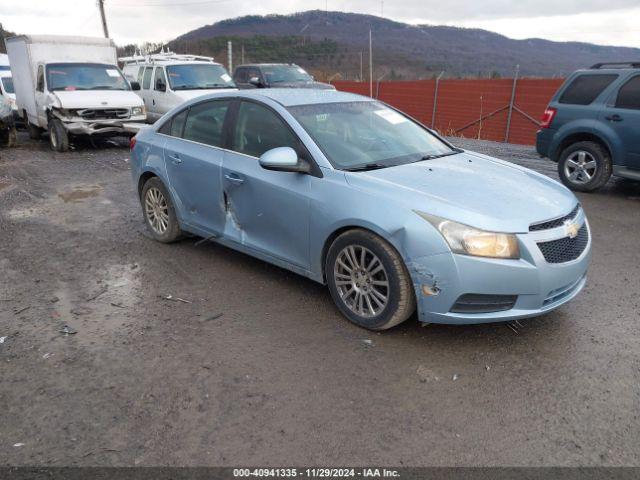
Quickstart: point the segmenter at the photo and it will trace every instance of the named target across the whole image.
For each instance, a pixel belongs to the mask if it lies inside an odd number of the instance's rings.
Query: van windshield
[[[214,64],[190,64],[186,65],[172,65],[166,67],[169,83],[172,90],[190,90],[207,89],[230,88],[235,88],[235,84],[223,66]]]
[[[116,66],[104,64],[82,63],[55,63],[46,65],[47,86],[49,91],[101,90],[130,90],[129,84]]]
[[[2,82],[4,91],[9,94],[14,94],[15,92],[14,88],[13,79],[10,77],[4,77],[0,79]]]

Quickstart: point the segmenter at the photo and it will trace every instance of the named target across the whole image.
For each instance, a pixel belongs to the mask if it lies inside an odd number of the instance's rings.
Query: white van
[[[16,102],[16,98],[12,75],[11,73],[8,55],[4,54],[0,54],[0,100],[5,99],[12,108],[14,119],[17,120],[19,116]]]
[[[120,58],[120,62],[124,63],[123,72],[128,80],[138,82],[141,86],[141,90],[137,91],[143,100],[147,111],[147,120],[152,123],[157,120],[168,111],[185,101],[201,95],[221,91],[232,91],[237,89],[231,77],[223,65],[215,62],[213,58],[209,57],[176,54],[171,52],[141,56],[136,56]]]
[[[44,129],[48,130],[52,148],[57,151],[66,151],[69,147],[69,135],[119,135],[136,133],[146,119],[145,109],[141,100],[132,90],[132,86],[125,78],[117,66],[116,48],[112,40],[103,38],[60,36],[19,36],[5,39],[13,77],[18,111],[27,124],[31,138],[39,138]]]

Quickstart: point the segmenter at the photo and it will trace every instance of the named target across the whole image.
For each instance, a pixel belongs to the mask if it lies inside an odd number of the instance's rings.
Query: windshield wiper
[[[356,172],[357,171],[364,171],[380,169],[389,167],[391,165],[385,165],[378,163],[366,163],[368,164],[360,165],[348,168],[343,168],[344,171]]]
[[[462,152],[464,150],[458,149],[457,149],[450,152],[439,154],[432,154],[424,155],[421,159],[421,161],[426,160],[430,160],[440,158],[457,154]]]

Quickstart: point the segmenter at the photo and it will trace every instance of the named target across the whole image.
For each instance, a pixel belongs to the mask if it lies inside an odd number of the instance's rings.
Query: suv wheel
[[[327,255],[325,270],[328,286],[333,300],[342,313],[353,323],[372,330],[385,330],[405,321],[416,310],[416,302],[411,279],[402,259],[395,249],[381,238],[370,232],[358,229],[349,231],[339,236],[332,244]]]
[[[611,159],[607,151],[599,143],[588,141],[574,143],[566,148],[561,154],[558,164],[558,172],[561,180],[567,187],[573,190],[587,192],[597,190],[606,184],[612,173]]]

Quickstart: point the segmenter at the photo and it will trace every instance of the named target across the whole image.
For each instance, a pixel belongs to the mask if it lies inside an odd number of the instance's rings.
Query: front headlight
[[[142,115],[145,114],[145,107],[143,106],[139,106],[141,107],[133,107],[131,111],[131,114],[134,116]]]
[[[416,211],[416,213],[433,225],[443,236],[454,253],[484,257],[497,258],[516,259],[520,258],[519,244],[515,234],[490,232],[485,231],[421,212]]]

